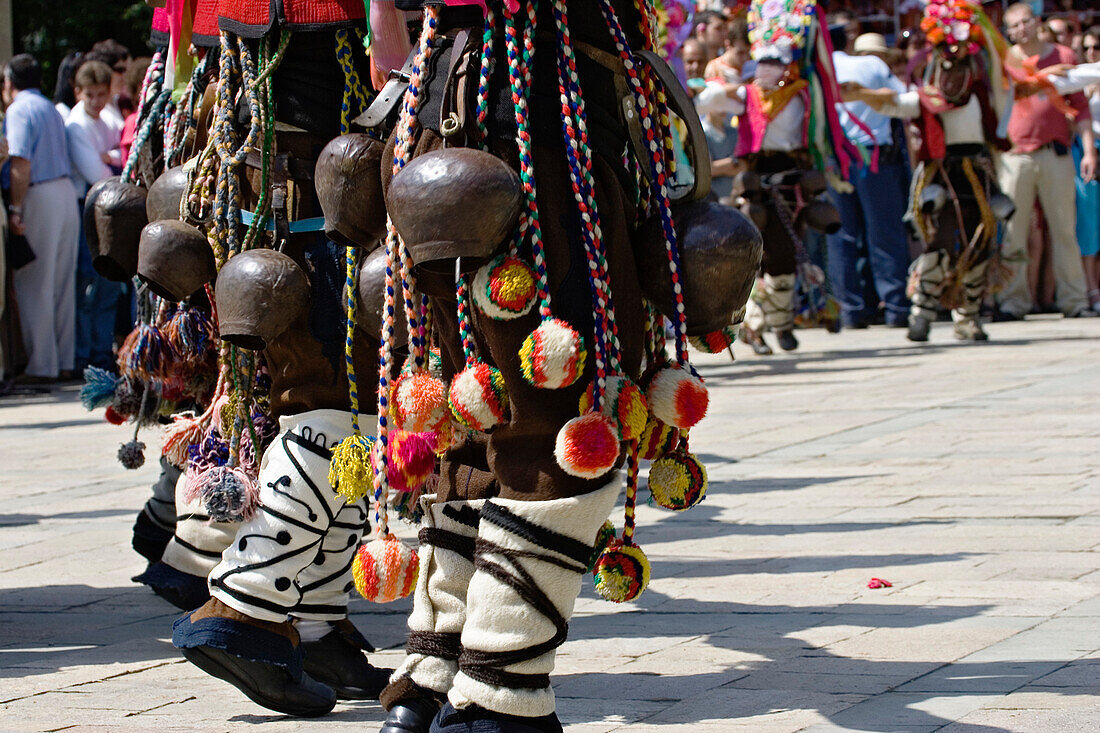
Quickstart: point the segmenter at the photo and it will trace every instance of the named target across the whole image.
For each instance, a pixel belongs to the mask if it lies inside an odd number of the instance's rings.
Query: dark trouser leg
[[[833,291],[841,306],[843,325],[849,327],[858,324],[868,316],[863,294],[862,282],[857,268],[859,244],[864,234],[862,213],[859,200],[855,192],[843,193],[832,191],[831,196],[841,216],[842,228],[835,233],[827,236],[828,256],[828,274],[833,287]]]
[[[862,171],[855,176],[854,181],[862,206],[868,255],[877,295],[885,305],[887,323],[903,322],[909,304],[905,295],[909,252],[907,229],[902,223],[908,204],[907,180],[908,176],[904,165],[899,163],[880,163],[879,172]]]
[[[152,564],[160,559],[168,543],[172,538],[176,523],[175,488],[182,471],[169,463],[165,458],[161,457],[161,474],[152,487],[152,494],[139,514],[133,528],[132,547]]]

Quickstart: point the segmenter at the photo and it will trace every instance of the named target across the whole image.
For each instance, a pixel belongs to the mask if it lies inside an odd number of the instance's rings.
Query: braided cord
[[[633,540],[636,524],[635,513],[639,480],[639,440],[632,440],[628,445],[626,453],[626,491],[624,515],[624,527],[622,535],[622,542],[627,545],[634,545]]]
[[[346,264],[347,313],[345,351],[346,369],[349,386],[349,399],[353,431],[357,435],[361,433],[359,421],[359,405],[357,379],[353,353],[355,332],[357,327],[358,315],[358,291],[359,279],[360,247],[347,247],[345,256]]]
[[[495,64],[495,59],[493,55],[493,44],[495,28],[495,13],[491,8],[487,8],[482,38],[482,46],[478,88],[476,98],[476,123],[483,146],[487,143],[488,136],[487,121],[489,109],[488,102],[490,80]]]
[[[381,538],[389,535],[386,505],[389,492],[388,469],[390,374],[393,364],[393,346],[396,312],[396,285],[395,270],[400,264],[403,295],[409,326],[409,335],[414,354],[419,354],[418,366],[423,364],[422,331],[426,333],[427,323],[426,299],[420,299],[422,313],[416,315],[410,307],[412,302],[410,276],[405,261],[401,259],[403,246],[392,220],[387,220],[385,274],[385,288],[383,302],[383,329],[379,360],[378,417],[377,434],[373,456],[374,472],[374,506],[377,531]],[[393,174],[399,172],[409,160],[417,123],[416,118],[422,82],[422,71],[431,55],[438,24],[438,7],[429,4],[424,11],[424,19],[409,85],[404,97],[395,140]]]
[[[527,209],[521,213],[514,249],[518,249],[530,232],[532,258],[536,272],[540,314],[544,319],[551,317],[550,298],[548,273],[537,202],[537,192],[530,131],[529,106],[532,61],[534,54],[534,38],[537,22],[533,0],[526,2],[526,23],[523,29],[523,49],[519,49],[519,35],[514,15],[505,8],[505,27],[506,49],[509,65],[509,78],[517,128],[516,140],[520,170],[520,178]]]
[[[353,47],[349,40],[349,35],[347,29],[339,29],[335,34],[336,57],[343,71],[345,79],[345,85],[341,107],[340,128],[341,134],[347,134],[350,130],[350,121],[352,116],[351,105],[352,100],[356,101],[357,109],[356,115],[360,113],[368,106],[368,98],[354,63],[353,54]]]
[[[457,323],[466,365],[471,366],[477,361],[475,345],[473,340],[469,306],[469,299],[468,280],[465,274],[461,274],[456,281],[457,307]]]
[[[668,192],[668,181],[664,164],[667,151],[662,130],[667,129],[663,125],[663,119],[667,118],[667,105],[664,101],[663,90],[658,94],[656,107],[663,110],[656,124],[650,102],[651,97],[647,97],[644,86],[620,23],[609,0],[599,0],[600,6],[627,74],[650,155],[650,164],[667,253],[675,303],[676,354],[678,362],[685,366],[688,362],[686,314],[680,274],[679,246],[673,220]],[[653,79],[654,85],[660,88],[659,82]],[[644,18],[648,15],[643,11],[640,16]]]
[[[566,155],[573,193],[578,206],[581,223],[581,233],[588,261],[589,277],[593,295],[597,349],[595,350],[596,384],[593,409],[599,411],[602,406],[608,372],[619,373],[619,347],[605,249],[595,197],[591,158],[587,133],[585,109],[563,0],[554,0],[554,14],[559,39],[558,78],[563,130],[566,143]]]

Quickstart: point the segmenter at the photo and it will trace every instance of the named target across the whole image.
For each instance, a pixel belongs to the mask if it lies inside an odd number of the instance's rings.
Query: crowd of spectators
[[[3,125],[0,140],[0,184],[3,188],[5,257],[0,258],[0,310],[4,315],[0,357],[0,390],[11,389],[11,381],[2,377],[15,375],[15,382],[44,383],[74,378],[88,365],[114,370],[116,339],[130,330],[131,294],[127,285],[108,281],[95,273],[84,239],[82,210],[85,193],[99,180],[122,172],[136,119],[134,98],[149,59],[132,60],[129,50],[112,40],[104,40],[85,53],[70,53],[60,63],[52,102],[42,92],[42,68],[36,59],[26,54],[17,55],[5,65],[3,77]]]
[[[1037,311],[1062,311],[1067,317],[1100,313],[1100,266],[1100,184],[1096,179],[1097,136],[1100,132],[1100,85],[1065,98],[1078,115],[1070,120],[1043,95],[1018,96],[1007,124],[1011,149],[998,156],[998,183],[1017,204],[1017,213],[999,235],[1002,257],[1012,276],[987,309],[995,320],[1015,320]],[[863,167],[849,178],[850,189],[830,193],[842,216],[841,230],[828,236],[824,248],[806,247],[810,253],[819,252],[845,328],[862,328],[873,323],[904,327],[909,304],[905,293],[908,267],[919,248],[909,230],[900,224],[907,210],[915,146],[914,131],[859,100],[841,104],[840,116],[845,135],[860,147],[878,146],[878,170]],[[725,101],[736,98],[738,85],[749,82],[754,71],[744,18],[745,2],[699,1],[693,29],[682,50],[687,85],[701,118],[713,161],[715,196],[726,197],[739,164],[732,155],[737,139],[737,118]],[[900,11],[913,25],[896,29],[883,26],[885,3],[843,1],[827,3],[837,82],[901,92],[909,88],[908,62],[927,45],[919,24],[921,2],[901,3]],[[1100,61],[1100,26],[1090,26],[1100,15],[1074,9],[1072,3],[1049,3],[1050,16],[1038,17],[1027,2],[1003,7],[999,1],[984,5],[1018,55],[1035,68]],[[1053,281],[1054,288],[1044,287],[1043,274]]]

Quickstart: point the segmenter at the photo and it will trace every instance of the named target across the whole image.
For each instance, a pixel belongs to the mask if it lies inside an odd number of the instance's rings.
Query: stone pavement
[[[1096,458],[1100,419],[1100,322],[1051,320],[991,325],[989,345],[957,344],[947,324],[936,324],[930,345],[908,345],[901,330],[872,329],[833,335],[803,332],[801,353],[757,359],[740,346],[736,365],[723,356],[700,358],[712,393],[712,413],[691,441],[710,466],[711,488],[704,504],[681,516],[642,506],[638,539],[653,562],[654,582],[637,603],[617,607],[597,599],[587,581],[555,678],[560,713],[570,733],[700,731],[1100,731],[1100,471]],[[291,720],[265,710],[184,662],[168,642],[175,610],[129,579],[144,567],[129,545],[131,523],[156,475],[155,461],[128,473],[113,458],[126,432],[82,411],[71,386],[44,398],[6,398],[0,407],[0,730],[374,730],[384,715],[376,704],[342,704],[322,721]],[[355,621],[383,651],[374,658],[393,666],[400,659],[407,602],[376,606],[354,602]],[[868,589],[871,577],[889,580],[892,588]]]

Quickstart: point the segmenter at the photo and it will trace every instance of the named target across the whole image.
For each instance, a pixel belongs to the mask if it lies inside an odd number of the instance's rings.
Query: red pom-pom
[[[602,413],[589,412],[567,422],[558,433],[556,438],[555,455],[559,466],[568,474],[583,478],[598,478],[613,468],[619,457],[620,447],[618,432],[613,422]]]
[[[120,425],[125,422],[126,418],[122,415],[112,406],[108,406],[105,411],[105,417],[108,422],[115,425]]]
[[[601,408],[602,413],[612,419],[617,426],[621,441],[630,441],[639,437],[645,428],[648,410],[645,398],[640,388],[625,376],[611,376],[606,378],[603,402]],[[582,413],[589,411],[593,407],[596,384],[594,380],[582,396],[579,406]]]

